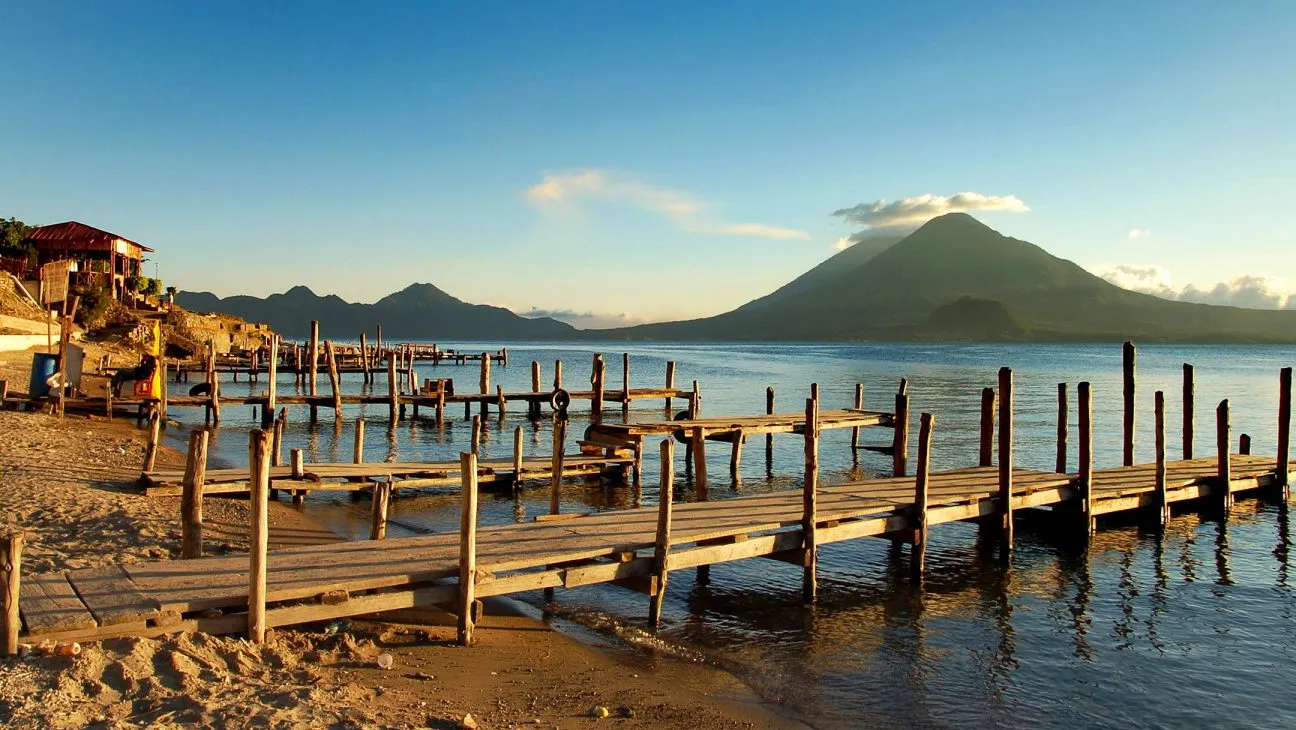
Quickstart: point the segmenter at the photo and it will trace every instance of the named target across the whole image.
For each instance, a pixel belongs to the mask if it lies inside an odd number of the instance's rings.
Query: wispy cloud
[[[570,309],[545,309],[532,307],[527,310],[514,310],[520,316],[531,318],[548,317],[565,322],[582,329],[597,329],[629,326],[644,323],[648,320],[629,313],[599,313],[588,311],[583,312]]]
[[[754,237],[778,239],[810,239],[810,233],[801,230],[758,223],[733,223],[717,221],[707,216],[707,205],[684,192],[651,186],[629,177],[599,169],[583,169],[559,173],[545,173],[541,181],[525,190],[525,197],[542,210],[564,205],[577,205],[581,200],[592,199],[622,203],[665,216],[683,231],[706,235]]]
[[[972,192],[962,192],[947,196],[928,194],[893,201],[879,200],[836,210],[832,215],[864,228],[848,236],[848,240],[853,243],[868,237],[898,233],[915,228],[938,216],[955,212],[1027,212],[1031,209],[1015,195],[998,196]]]
[[[1132,239],[1145,238],[1152,235],[1152,231],[1150,230],[1136,227],[1130,229],[1128,232],[1128,238]]]
[[[1099,275],[1110,282],[1125,289],[1146,293],[1167,299],[1257,309],[1285,309],[1296,310],[1296,296],[1280,278],[1254,275],[1243,275],[1203,287],[1190,284],[1182,287],[1176,287],[1169,272],[1165,268],[1155,265],[1119,265],[1103,269]]]

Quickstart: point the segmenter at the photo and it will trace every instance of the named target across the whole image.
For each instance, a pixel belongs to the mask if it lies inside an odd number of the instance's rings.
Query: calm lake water
[[[1287,514],[1272,500],[1240,500],[1226,519],[1214,512],[1177,514],[1163,537],[1128,524],[1104,524],[1087,548],[1050,534],[1050,527],[1019,527],[1012,565],[1002,567],[969,524],[933,527],[925,592],[916,592],[907,580],[907,554],[892,554],[888,541],[860,540],[821,549],[819,605],[801,605],[799,568],[766,560],[716,565],[706,586],[689,570],[672,573],[661,635],[666,642],[695,651],[818,728],[1163,727],[1295,727],[1296,601],[1288,576],[1290,534]],[[1074,446],[1075,383],[1089,379],[1094,389],[1095,462],[1100,468],[1120,463],[1120,349],[1118,345],[736,344],[511,345],[509,367],[492,367],[492,381],[509,390],[530,390],[530,361],[543,362],[543,383],[551,385],[554,359],[563,359],[567,388],[586,388],[593,352],[607,355],[609,387],[620,386],[620,352],[631,352],[633,387],[661,387],[667,359],[677,362],[677,384],[701,381],[703,415],[763,413],[766,386],[776,387],[779,412],[803,410],[811,381],[820,383],[822,408],[851,406],[855,382],[865,382],[865,407],[890,410],[899,378],[909,378],[914,432],[920,411],[935,414],[933,469],[975,464],[980,391],[1008,364],[1016,375],[1016,452],[1019,465],[1051,470],[1054,460],[1057,382],[1069,382]],[[1250,433],[1255,453],[1275,453],[1278,368],[1296,363],[1296,347],[1142,346],[1139,351],[1138,460],[1152,461],[1153,392],[1165,390],[1171,459],[1179,457],[1181,366],[1196,365],[1197,456],[1214,453],[1214,408],[1222,397],[1231,399],[1233,434]],[[430,418],[388,426],[385,406],[349,407],[341,427],[322,409],[320,423],[308,424],[305,408],[290,409],[285,448],[304,448],[308,462],[350,460],[354,420],[368,413],[366,460],[452,460],[468,444],[470,428],[461,408],[449,408],[441,429]],[[779,435],[769,462],[761,438],[749,440],[739,478],[729,477],[727,444],[708,448],[712,499],[800,487],[802,438]],[[557,593],[556,610],[563,615],[643,626],[648,598],[619,588],[593,587]],[[458,529],[458,494],[450,489],[393,498],[391,536]],[[548,456],[552,444],[550,413],[534,423],[518,403],[501,424],[492,412],[483,451],[486,458],[511,458],[514,427],[523,426],[527,453]],[[889,457],[864,451],[854,460],[847,430],[825,432],[821,443],[822,482],[890,472]],[[302,510],[357,540],[367,535],[368,503],[316,492]],[[526,519],[548,511],[547,480],[515,497],[483,493],[480,518],[486,525]],[[571,483],[563,489],[564,512],[633,507],[634,490],[620,483]],[[245,464],[251,408],[228,408],[214,447],[218,459]],[[453,377],[460,393],[477,390],[478,366],[417,364],[420,377]],[[654,445],[646,459],[641,503],[655,506],[660,469]],[[676,501],[696,498],[679,448],[676,466]],[[630,420],[660,420],[665,413],[662,401],[643,401],[630,412]],[[588,403],[574,404],[569,434],[580,434],[589,421]],[[265,388],[241,380],[221,387],[229,396]],[[889,429],[865,429],[864,443],[889,443]],[[186,426],[202,419],[198,409],[172,410]],[[496,351],[498,344],[455,344],[462,351]],[[363,388],[356,374],[343,379],[347,393]],[[279,383],[280,393],[295,393],[290,374]],[[620,405],[612,405],[605,418],[620,420]],[[540,606],[538,592],[521,598]]]

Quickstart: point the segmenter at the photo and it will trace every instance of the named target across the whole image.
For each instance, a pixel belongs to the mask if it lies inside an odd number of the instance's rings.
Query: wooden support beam
[[[1078,414],[1079,444],[1078,465],[1079,477],[1077,485],[1080,500],[1079,509],[1085,536],[1091,535],[1096,527],[1092,511],[1093,455],[1092,396],[1090,383],[1086,381],[1078,384],[1077,392],[1078,398]]]
[[[858,457],[860,429],[858,426],[851,429],[851,445],[852,461],[858,463]],[[853,407],[858,410],[863,410],[864,383],[857,383],[855,389]]]
[[[339,371],[335,347],[331,340],[325,343],[328,373],[333,403],[335,420],[339,421],[343,418],[342,399]]]
[[[472,418],[472,423],[470,441],[470,451],[475,456],[480,456],[480,446],[482,439],[482,419],[480,415],[474,415]]]
[[[766,415],[773,415],[775,407],[775,387],[769,386],[766,391]],[[767,462],[772,461],[773,447],[773,433],[766,433],[766,450]]]
[[[1284,501],[1290,498],[1289,475],[1293,371],[1292,367],[1285,367],[1280,370],[1280,385],[1278,419],[1276,481],[1281,491],[1281,495]]]
[[[283,430],[286,423],[286,408],[281,409],[281,417],[275,418],[272,426],[271,435],[271,466],[279,466],[281,462],[281,454]]]
[[[737,479],[739,475],[743,448],[746,440],[746,435],[742,431],[733,434],[731,448],[730,475]]]
[[[269,434],[262,429],[251,431],[249,449],[250,487],[249,505],[252,517],[249,538],[249,552],[248,637],[255,644],[264,643],[266,626],[267,562],[268,538],[268,496],[270,480],[269,459]]]
[[[1126,341],[1122,347],[1123,358],[1122,362],[1123,384],[1123,466],[1130,466],[1134,465],[1135,447],[1136,411],[1135,407],[1136,381],[1135,375],[1136,367],[1136,349],[1134,343]]]
[[[691,442],[695,482],[698,501],[708,501],[709,493],[705,448],[706,439],[704,429],[698,427],[691,430]]]
[[[1001,538],[1003,542],[1001,555],[1006,562],[1010,559],[1014,536],[1013,529],[1013,506],[1012,501],[1013,487],[1013,373],[1010,367],[1002,367],[999,371],[999,385],[998,424],[999,428],[998,449],[999,504],[1001,516]]]
[[[1228,399],[1223,399],[1217,407],[1217,474],[1220,486],[1221,503],[1227,517],[1227,512],[1233,505],[1234,497],[1232,491],[1231,440],[1230,405]]]
[[[293,479],[298,480],[304,478],[304,453],[302,449],[292,449],[290,452],[290,474]]]
[[[1243,433],[1239,435],[1239,453],[1242,455],[1251,455],[1251,438],[1249,434]]]
[[[523,442],[524,436],[522,426],[517,426],[514,432],[513,459],[513,490],[515,493],[519,491],[522,478],[523,465]]]
[[[386,536],[386,531],[388,516],[389,503],[393,485],[390,476],[386,481],[376,482],[373,487],[371,509],[370,540],[384,540]]]
[[[160,438],[161,422],[160,412],[155,408],[151,408],[148,417],[149,427],[149,438],[146,447],[142,470],[144,474],[151,474],[155,467]]]
[[[916,473],[915,478],[915,497],[913,510],[914,528],[914,541],[911,557],[911,578],[921,586],[925,570],[925,557],[928,538],[928,497],[931,443],[934,419],[931,413],[921,413]]]
[[[458,643],[463,646],[472,645],[475,621],[474,612],[476,581],[476,541],[478,498],[477,471],[477,457],[470,453],[460,453],[461,479],[461,507],[458,614]]]
[[[310,326],[310,333],[309,350],[307,355],[308,379],[308,395],[313,396],[318,395],[317,384],[318,362],[320,336],[320,328],[318,320],[312,320]]]
[[[366,429],[366,421],[362,418],[356,420],[354,428],[353,447],[353,463],[358,464],[364,463],[365,427]]]
[[[277,368],[280,339],[278,335],[271,335],[270,340],[267,388],[268,395],[266,404],[262,413],[262,425],[270,425],[277,409],[276,403],[277,395]]]
[[[654,579],[649,609],[648,621],[651,628],[655,630],[660,624],[661,611],[668,583],[668,571],[667,566],[670,548],[673,494],[673,468],[674,446],[672,437],[661,440],[660,450],[661,458],[661,478],[659,490],[659,501],[652,574]]]
[[[1182,409],[1182,436],[1181,447],[1183,460],[1189,460],[1193,458],[1194,422],[1195,396],[1194,369],[1191,364],[1183,363]]]
[[[550,515],[557,515],[560,511],[561,485],[565,447],[566,419],[555,415],[553,433],[553,447],[551,463],[551,478]]]
[[[805,459],[803,485],[803,502],[802,527],[804,559],[803,568],[803,600],[806,604],[815,602],[817,597],[817,557],[818,553],[817,524],[817,499],[819,471],[819,432],[817,387],[812,386],[813,395],[806,402],[804,437],[804,453]]]
[[[979,466],[992,466],[994,462],[995,412],[997,399],[995,389],[991,387],[987,387],[982,390],[981,397],[980,422]]]
[[[181,515],[181,559],[202,558],[203,492],[205,480],[209,433],[205,430],[192,430],[189,440],[185,472],[182,484]]]
[[[507,406],[507,402],[501,384],[496,384],[497,416],[502,423],[505,417]]]
[[[3,410],[8,396],[8,382],[4,379],[0,379],[0,410]]]
[[[665,389],[669,391],[674,389],[676,368],[676,362],[672,360],[666,362]],[[673,415],[672,411],[673,403],[673,397],[667,396],[665,400],[665,409],[668,416]]]
[[[1068,435],[1069,431],[1068,414],[1067,383],[1063,382],[1057,385],[1058,408],[1055,469],[1056,473],[1067,473]]]
[[[479,381],[480,391],[483,394],[489,394],[491,383],[491,361],[487,353],[483,352],[481,356],[480,365]]]
[[[1169,500],[1167,490],[1166,424],[1165,419],[1165,403],[1163,391],[1157,390],[1154,395],[1155,443],[1155,470],[1154,474],[1155,494],[1154,506],[1157,511],[1156,518],[1156,524],[1163,529],[1169,522],[1170,516]]]
[[[893,447],[893,475],[898,476],[906,476],[909,433],[909,406],[910,402],[907,379],[902,378],[895,399]]]
[[[220,385],[215,363],[215,351],[214,344],[209,352],[207,381],[210,385],[209,392],[209,409],[211,416],[211,420],[213,424],[219,424],[221,418],[220,405]]]
[[[594,354],[593,359],[591,376],[592,392],[592,422],[596,424],[601,423],[604,398],[605,376],[606,366],[602,354]]]
[[[562,388],[563,374],[563,367],[561,359],[555,360],[554,374],[554,389],[557,390]]]
[[[397,422],[399,417],[399,406],[398,385],[396,371],[395,353],[390,351],[387,355],[387,372],[389,407],[389,413],[390,419],[393,424]]]
[[[20,605],[21,566],[24,543],[24,535],[20,532],[12,532],[0,540],[0,575],[3,579],[3,592],[0,596],[0,634],[0,647],[5,655],[12,656],[18,654],[18,638],[21,630]]]
[[[361,367],[363,371],[362,382],[368,384],[372,382],[373,374],[371,370],[371,363],[369,355],[369,349],[367,341],[367,334],[362,332],[360,338],[360,359]]]

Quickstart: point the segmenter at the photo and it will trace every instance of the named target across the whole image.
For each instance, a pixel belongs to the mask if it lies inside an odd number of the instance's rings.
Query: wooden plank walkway
[[[531,590],[608,583],[651,589],[655,573],[758,557],[770,557],[804,564],[803,494],[800,489],[674,506],[664,565],[653,565],[660,513],[655,507],[477,528],[474,592],[476,598]],[[198,630],[222,634],[246,630],[249,587],[247,555],[152,563],[23,578],[20,608],[28,638],[66,640]],[[351,542],[280,550],[268,554],[266,623],[273,627],[458,600],[462,535],[453,532],[394,540]],[[817,489],[815,545],[871,536],[904,537],[918,528],[914,506],[916,477],[897,477],[848,482]],[[927,481],[926,526],[1000,515],[998,467],[989,466],[933,473]],[[1092,483],[1092,512],[1105,513],[1138,509],[1155,504],[1155,467],[1140,465],[1095,471]],[[1078,476],[1014,468],[1013,508],[1068,507],[1080,499]],[[1171,503],[1217,494],[1222,490],[1214,457],[1166,464],[1166,500]],[[1275,485],[1275,458],[1232,455],[1232,493]]]
[[[294,477],[291,466],[270,467],[271,486],[277,489],[323,491],[358,491],[372,488],[374,482],[391,480],[393,491],[405,488],[452,485],[458,486],[461,481],[460,462],[373,462],[351,463],[305,463],[300,476]],[[483,460],[478,463],[478,483],[512,483],[521,478],[533,477],[549,479],[552,474],[552,457],[522,459],[520,476],[512,460]],[[595,475],[613,468],[634,466],[633,456],[607,456],[576,453],[563,455],[563,477]],[[245,493],[249,490],[249,470],[245,468],[206,469],[203,494]],[[184,470],[157,470],[140,476],[140,482],[147,496],[181,496]]]

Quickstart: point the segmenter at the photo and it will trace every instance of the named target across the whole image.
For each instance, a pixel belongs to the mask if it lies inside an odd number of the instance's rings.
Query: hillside
[[[570,325],[548,318],[524,318],[504,308],[466,303],[429,284],[413,284],[372,304],[350,303],[334,295],[319,296],[305,286],[297,286],[284,293],[266,297],[236,296],[221,298],[206,292],[179,292],[176,303],[192,311],[230,314],[250,321],[267,323],[276,331],[288,336],[302,337],[309,335],[311,319],[321,321],[321,334],[326,337],[357,338],[361,332],[373,332],[375,325],[382,324],[385,336],[418,339],[566,339],[577,333]]]
[[[1131,338],[1158,341],[1243,342],[1296,342],[1296,312],[1255,310],[1171,301],[1122,289],[1032,244],[1002,235],[966,214],[956,213],[935,218],[910,235],[879,252],[866,252],[857,266],[843,273],[819,274],[807,286],[806,275],[768,296],[716,317],[603,331],[602,336],[637,339],[692,340],[952,339],[1039,340],[1111,340]]]

